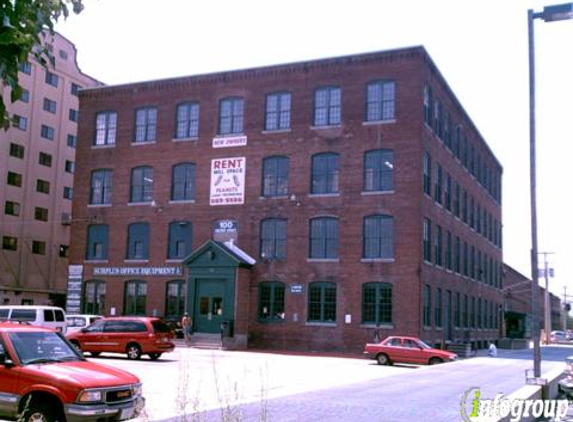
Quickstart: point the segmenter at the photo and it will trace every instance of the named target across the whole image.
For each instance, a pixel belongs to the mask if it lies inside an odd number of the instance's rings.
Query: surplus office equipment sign
[[[232,158],[221,158],[213,159],[211,163],[210,203],[211,206],[220,205],[232,205],[244,203],[246,161],[246,157],[234,157]]]
[[[182,276],[182,267],[95,267],[93,270],[93,276]]]

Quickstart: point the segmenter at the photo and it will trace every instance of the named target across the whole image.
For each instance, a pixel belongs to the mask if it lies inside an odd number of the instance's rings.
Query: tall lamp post
[[[538,256],[536,187],[536,142],[535,119],[535,70],[534,39],[534,19],[541,19],[546,22],[573,19],[573,3],[567,3],[558,5],[548,6],[544,7],[543,11],[535,13],[532,9],[528,10],[529,71],[530,126],[530,189],[531,211],[531,235],[532,239],[531,258],[532,284],[532,332],[534,348],[534,377],[539,379],[540,375],[541,354],[540,349],[539,304]]]

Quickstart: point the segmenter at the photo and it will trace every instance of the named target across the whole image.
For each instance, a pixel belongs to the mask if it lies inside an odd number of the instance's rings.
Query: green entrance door
[[[220,333],[223,312],[225,292],[225,279],[199,279],[197,286],[196,304],[195,309],[197,310],[196,321],[196,328],[197,332],[210,333]]]

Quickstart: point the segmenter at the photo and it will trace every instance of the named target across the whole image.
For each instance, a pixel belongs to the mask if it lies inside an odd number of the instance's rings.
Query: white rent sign
[[[246,157],[234,157],[232,158],[224,158],[212,159],[211,165],[210,205],[231,205],[244,203],[244,192],[246,164]]]

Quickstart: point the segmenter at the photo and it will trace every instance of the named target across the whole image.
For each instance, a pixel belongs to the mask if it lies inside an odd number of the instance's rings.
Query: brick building
[[[21,100],[11,103],[8,89],[0,90],[9,113],[16,119],[14,125],[6,131],[0,129],[0,175],[3,187],[0,191],[0,237],[2,241],[0,252],[0,304],[55,304],[64,306],[66,300],[70,228],[69,221],[72,205],[79,100],[77,94],[81,88],[99,85],[97,81],[81,72],[76,61],[76,48],[69,40],[58,34],[45,37],[47,47],[54,57],[55,65],[46,69],[32,57],[20,66],[19,81],[24,90]]]
[[[499,338],[501,296],[501,184],[502,168],[422,46],[391,51],[84,90],[80,96],[80,121],[70,279],[77,290],[81,279],[82,311],[109,314],[151,314],[176,317],[188,309],[197,333],[218,333],[222,322],[233,324],[233,336],[225,340],[228,346],[358,350],[375,334],[412,334],[434,343],[459,340],[481,343]]]

